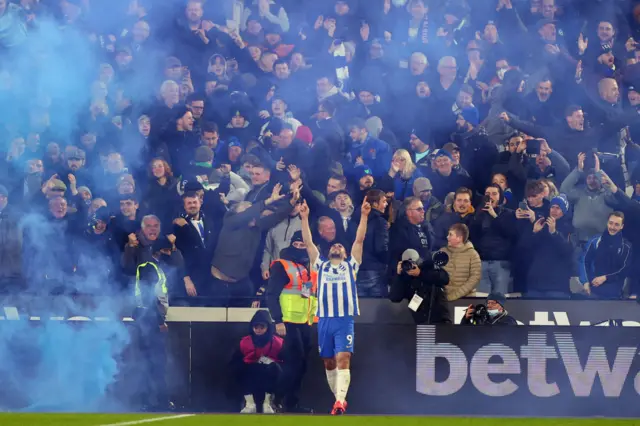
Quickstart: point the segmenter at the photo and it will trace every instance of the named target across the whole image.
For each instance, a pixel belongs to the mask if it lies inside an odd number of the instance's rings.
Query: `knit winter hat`
[[[506,299],[504,295],[500,293],[492,293],[488,295],[487,300],[492,300],[504,307]]]
[[[559,194],[551,200],[551,206],[556,205],[562,210],[563,214],[565,214],[566,215],[569,210],[570,206],[570,204],[565,194]]]
[[[310,128],[306,126],[299,126],[297,129],[296,133],[295,138],[300,140],[304,142],[308,145],[310,145],[313,141],[313,136],[312,132]]]
[[[421,126],[423,127],[417,127],[411,130],[411,134],[414,135],[423,142],[423,143],[428,144],[430,143],[431,135],[430,129],[426,126]]]
[[[354,176],[358,182],[362,177],[367,176],[372,176],[372,171],[368,166],[364,165],[362,166],[358,166],[354,168]]]
[[[87,192],[91,198],[93,196],[92,191],[86,186],[81,186],[77,188],[78,193]]]
[[[450,159],[451,160],[453,160],[453,158],[451,154],[447,151],[443,149],[440,149],[437,153],[434,158],[446,157]]]

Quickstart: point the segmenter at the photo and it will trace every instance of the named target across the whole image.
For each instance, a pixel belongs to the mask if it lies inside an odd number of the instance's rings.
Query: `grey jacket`
[[[294,233],[301,230],[301,220],[299,216],[293,217],[289,216],[279,223],[267,233],[265,248],[262,259],[261,268],[262,272],[268,271],[272,262],[275,260],[280,259],[280,251],[285,248],[289,247],[291,239]]]
[[[579,241],[586,242],[594,236],[602,233],[606,228],[608,216],[613,211],[606,203],[615,203],[613,194],[609,191],[603,188],[594,191],[589,189],[584,182],[586,174],[576,168],[569,174],[560,187],[560,192],[566,194],[569,200],[574,206],[573,224]]]

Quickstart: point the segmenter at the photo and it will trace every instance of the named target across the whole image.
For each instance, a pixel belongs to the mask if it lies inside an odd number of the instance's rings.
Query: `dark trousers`
[[[311,349],[311,327],[307,324],[300,324],[286,323],[286,335],[284,341],[283,352],[283,373],[277,400],[281,400],[285,409],[296,407],[299,403],[298,394],[302,385],[302,381],[307,369],[307,359]]]
[[[265,393],[273,394],[276,392],[282,372],[280,365],[274,362],[268,365],[259,363],[251,364],[244,364],[240,370],[240,381],[243,395],[253,395],[256,402],[263,401]]]
[[[166,334],[161,332],[156,322],[141,320],[142,323],[136,327],[135,338],[137,352],[135,357],[137,360],[138,371],[133,373],[137,376],[138,389],[136,393],[139,395],[141,404],[150,407],[164,408],[169,400],[166,379],[166,366],[167,362],[166,349]]]

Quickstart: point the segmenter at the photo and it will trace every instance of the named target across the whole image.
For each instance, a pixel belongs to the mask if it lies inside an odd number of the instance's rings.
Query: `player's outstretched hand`
[[[366,197],[362,205],[361,210],[361,214],[364,216],[368,216],[370,213],[372,208]]]
[[[308,206],[306,200],[304,200],[299,209],[299,213],[302,219],[304,219],[308,220],[310,211]]]

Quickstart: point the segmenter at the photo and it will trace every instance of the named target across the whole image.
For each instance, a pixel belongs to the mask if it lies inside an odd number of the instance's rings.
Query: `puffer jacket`
[[[449,256],[449,262],[444,268],[449,275],[450,279],[449,283],[445,288],[448,301],[453,301],[466,296],[474,290],[481,278],[481,261],[479,256],[472,243],[467,241],[462,247],[456,248],[448,246],[440,249]]]

